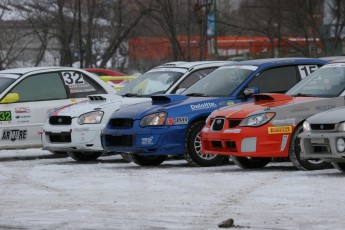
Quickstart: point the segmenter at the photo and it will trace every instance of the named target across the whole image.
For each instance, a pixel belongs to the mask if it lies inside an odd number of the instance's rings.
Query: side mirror
[[[13,103],[19,101],[19,94],[17,93],[8,93],[1,101],[0,103]]]
[[[253,95],[254,94],[258,94],[260,90],[258,89],[260,88],[255,87],[251,87],[249,88],[245,88],[243,92],[245,96],[249,97]]]
[[[176,90],[175,94],[180,94],[187,88],[178,88],[180,89]]]

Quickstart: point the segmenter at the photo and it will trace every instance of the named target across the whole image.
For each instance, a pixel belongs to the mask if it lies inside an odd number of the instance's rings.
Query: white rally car
[[[32,148],[42,147],[41,139],[38,133],[42,128],[48,114],[51,109],[76,102],[86,100],[88,94],[103,93],[116,93],[115,89],[100,79],[95,75],[86,71],[77,68],[65,67],[33,67],[31,68],[19,68],[0,71],[0,150],[7,149]]]
[[[112,113],[120,108],[120,107],[151,100],[151,95],[156,94],[170,94],[177,93],[190,86],[214,70],[223,65],[231,63],[227,61],[202,61],[198,62],[174,62],[165,64],[152,69],[148,71],[124,87],[115,95],[90,95],[88,101],[70,105],[65,107],[59,108],[51,112],[43,127],[42,140],[43,145],[46,150],[62,152],[67,152],[69,156],[78,161],[85,161],[96,160],[103,152],[100,136],[102,130],[105,126]]]

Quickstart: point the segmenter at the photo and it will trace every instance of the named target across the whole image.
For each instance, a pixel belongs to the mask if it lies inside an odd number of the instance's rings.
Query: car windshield
[[[338,63],[336,64],[330,64],[325,66],[314,72],[300,82],[292,88],[285,94],[292,96],[301,96],[324,97],[336,97],[340,95],[344,91],[345,87],[345,63]]]
[[[154,70],[151,70],[138,77],[138,78],[132,81],[119,91],[117,94],[123,96],[149,96],[155,94],[165,93],[186,71],[185,69],[175,70],[158,69]]]
[[[181,93],[182,94],[188,96],[198,96],[219,97],[224,97],[229,95],[233,93],[237,89],[239,85],[247,79],[257,68],[256,66],[238,66],[223,66],[212,72],[202,79]]]
[[[0,75],[0,93],[1,93],[13,83],[16,79],[14,78],[4,77]]]

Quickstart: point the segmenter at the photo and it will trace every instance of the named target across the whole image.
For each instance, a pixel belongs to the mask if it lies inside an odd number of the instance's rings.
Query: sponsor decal
[[[194,110],[199,110],[212,108],[216,108],[217,106],[217,104],[213,102],[207,102],[203,103],[194,105],[190,105],[191,109]]]
[[[188,117],[176,117],[175,120],[175,124],[188,124]]]
[[[18,115],[14,117],[17,119],[26,119],[31,118],[31,115]]]
[[[175,123],[175,119],[173,118],[168,118],[166,122],[166,125],[173,125]]]
[[[233,106],[235,103],[233,101],[229,100],[227,101],[225,101],[219,102],[219,106],[223,107],[224,106]]]
[[[240,133],[241,131],[241,129],[228,129],[224,130],[224,133]]]
[[[268,130],[268,134],[279,134],[288,133],[292,133],[292,126],[279,126],[275,127],[269,127]]]
[[[12,140],[10,141],[22,140],[26,139],[27,135],[27,130],[4,130],[3,133],[1,141],[2,140]]]
[[[153,136],[145,138],[141,138],[141,144],[144,145],[148,145],[153,143]]]
[[[18,108],[14,108],[15,113],[30,113],[30,107],[16,107]]]
[[[282,140],[280,151],[283,151],[285,148],[287,143],[288,137],[288,135],[283,135]]]
[[[280,125],[278,126],[285,125],[295,125],[296,119],[294,118],[286,118],[288,119],[277,120],[273,120],[272,123],[274,125]]]
[[[0,111],[0,121],[10,121],[12,120],[11,111]]]
[[[336,107],[336,105],[334,104],[330,104],[326,105],[322,105],[316,106],[316,111],[321,112],[321,111],[325,111]]]
[[[291,113],[295,113],[309,111],[310,110],[309,107],[302,106],[298,106],[294,108],[291,110]]]

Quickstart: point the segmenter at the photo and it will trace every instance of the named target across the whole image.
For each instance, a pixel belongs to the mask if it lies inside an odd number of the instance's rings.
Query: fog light
[[[337,138],[337,149],[339,152],[343,152],[345,149],[345,142],[343,138],[339,138],[338,140]]]

